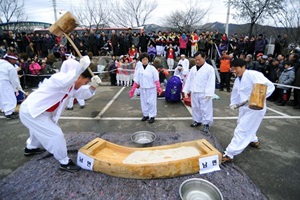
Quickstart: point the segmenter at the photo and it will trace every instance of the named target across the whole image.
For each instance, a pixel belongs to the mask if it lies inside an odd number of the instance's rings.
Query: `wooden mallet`
[[[49,30],[52,34],[57,36],[60,37],[63,35],[65,36],[75,50],[79,57],[82,58],[82,56],[80,52],[68,34],[70,34],[79,24],[76,18],[68,11],[65,14],[59,18],[54,24],[50,26]],[[94,74],[90,68],[88,68],[89,71],[92,76],[94,76]]]

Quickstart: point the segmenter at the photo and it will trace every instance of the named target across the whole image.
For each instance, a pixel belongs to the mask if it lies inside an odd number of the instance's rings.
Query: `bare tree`
[[[25,15],[24,9],[23,8],[24,4],[24,0],[0,0],[0,23],[18,22],[19,21],[26,20],[27,18]],[[17,28],[17,26],[16,26],[12,28],[12,31],[15,31]],[[9,25],[8,24],[6,28],[7,30],[9,29]]]
[[[252,35],[254,25],[259,21],[263,23],[263,22],[282,10],[283,6],[282,5],[283,0],[230,0],[230,4],[236,11],[233,15],[234,19],[246,20],[244,21],[249,22],[250,22],[250,26],[249,35]]]
[[[193,0],[195,1],[190,0],[186,5],[185,3],[185,10],[176,10],[172,12],[171,13],[171,14],[166,16],[163,21],[164,26],[174,29],[178,31],[184,31],[189,32],[202,22],[204,18],[208,13],[210,9],[211,8],[203,9],[201,7],[201,0]]]
[[[110,7],[110,3],[109,1],[95,0],[93,1],[85,0],[83,5],[82,3],[79,7],[73,7],[72,9],[74,10],[74,14],[77,18],[80,24],[87,27],[88,31],[92,28],[96,29],[96,31],[101,29],[109,24],[110,14],[111,13],[109,9]]]
[[[275,25],[279,27],[284,27],[284,28],[286,32],[289,36],[290,42],[295,43],[300,43],[300,1],[288,0],[284,0],[283,3],[283,9],[275,15],[274,20]]]
[[[115,25],[125,27],[137,27],[144,26],[151,16],[151,13],[156,9],[158,5],[156,0],[152,1],[146,0],[123,0],[123,2],[117,1],[115,3],[116,6],[114,6],[112,23]]]

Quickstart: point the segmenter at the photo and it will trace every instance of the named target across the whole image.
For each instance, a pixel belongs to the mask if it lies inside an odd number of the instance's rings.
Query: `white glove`
[[[91,81],[91,85],[95,88],[99,87],[101,82],[102,82],[99,76],[96,75],[92,77]]]
[[[232,110],[236,110],[238,107],[235,103],[234,105],[230,105],[230,109]]]
[[[83,56],[80,60],[80,64],[84,69],[84,70],[88,68],[91,62],[89,57],[87,56]]]

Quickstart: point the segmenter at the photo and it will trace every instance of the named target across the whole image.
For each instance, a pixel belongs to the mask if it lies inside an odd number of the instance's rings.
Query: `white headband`
[[[6,54],[5,53],[4,58],[7,58],[5,57],[10,58],[15,60],[17,60],[19,59],[15,56]]]

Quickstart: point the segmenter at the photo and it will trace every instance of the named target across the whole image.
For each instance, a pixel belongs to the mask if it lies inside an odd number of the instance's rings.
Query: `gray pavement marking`
[[[100,119],[106,111],[118,97],[126,87],[122,87],[119,91],[108,103],[95,118],[98,119]]]
[[[266,108],[271,111],[286,117],[287,117],[291,116],[284,113],[278,111],[268,107]]]

